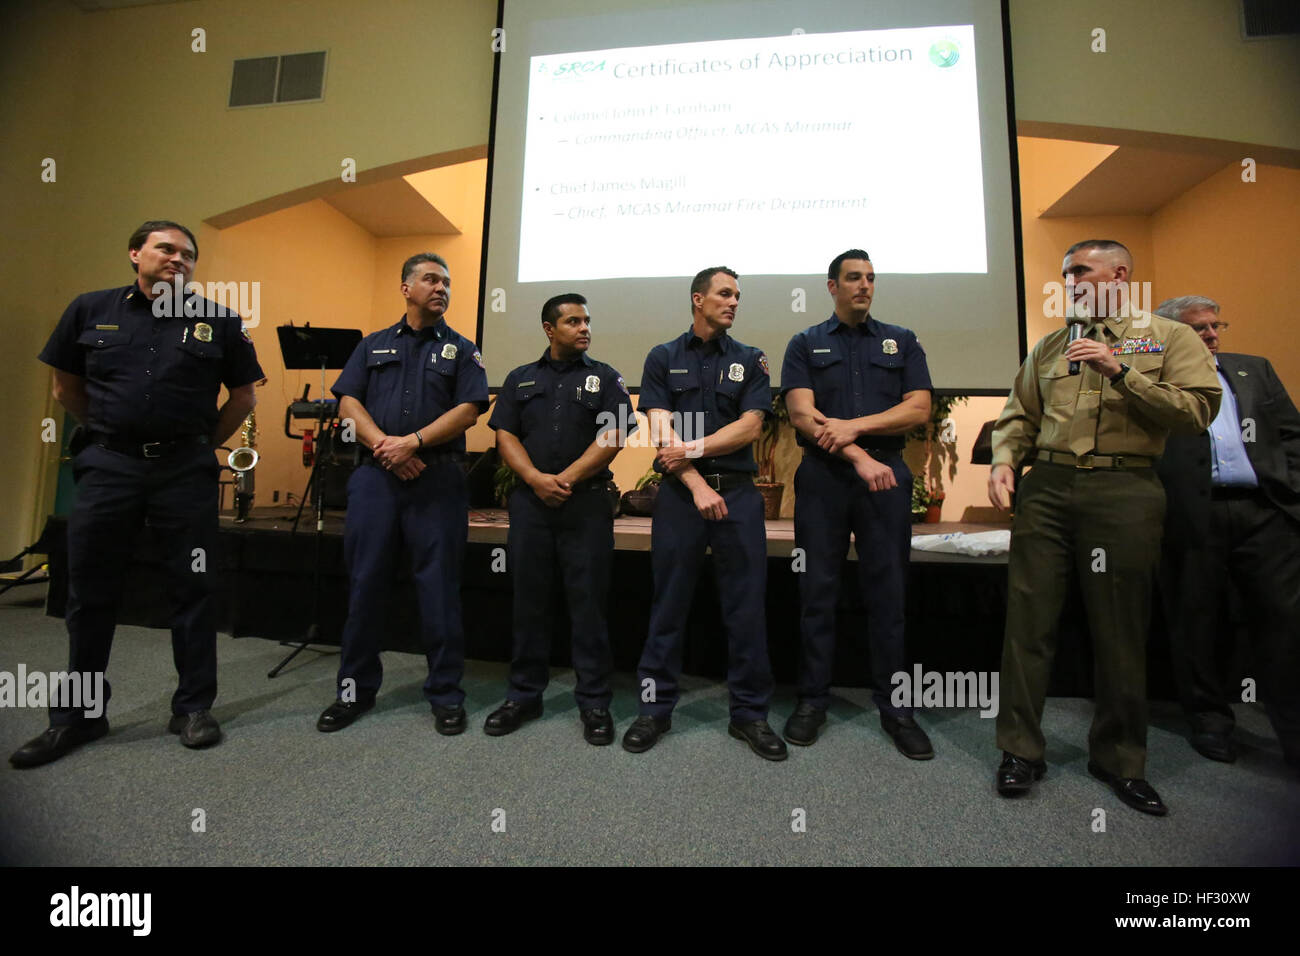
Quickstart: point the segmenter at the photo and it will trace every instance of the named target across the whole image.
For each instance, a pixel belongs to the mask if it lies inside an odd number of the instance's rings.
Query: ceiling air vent
[[[1293,0],[1242,0],[1242,28],[1244,37],[1250,39],[1300,34],[1300,6]]]
[[[239,107],[294,102],[317,101],[323,99],[323,81],[326,53],[316,52],[234,60],[229,107]]]

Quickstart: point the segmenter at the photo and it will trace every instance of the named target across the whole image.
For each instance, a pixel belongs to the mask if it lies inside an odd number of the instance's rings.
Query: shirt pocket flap
[[[116,330],[87,330],[82,332],[77,341],[79,345],[94,348],[106,348],[127,343],[131,337],[128,331],[118,329]]]
[[[191,336],[187,340],[182,342],[179,347],[182,351],[201,359],[217,359],[222,357],[223,353],[221,345],[215,342],[203,342]]]
[[[826,368],[841,361],[841,357],[835,350],[821,351],[815,349],[810,353],[809,360],[811,367],[819,369]]]
[[[700,385],[697,372],[693,371],[675,372],[671,370],[668,376],[668,385],[673,394],[698,389]]]
[[[869,355],[869,362],[874,366],[887,369],[900,369],[904,364],[902,354],[888,354],[880,353]]]
[[[395,350],[371,350],[368,354],[366,360],[366,368],[376,368],[397,363],[401,360]]]

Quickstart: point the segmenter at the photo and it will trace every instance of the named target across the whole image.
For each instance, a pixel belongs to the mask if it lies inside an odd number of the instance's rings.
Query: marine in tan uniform
[[[1089,772],[1109,785],[1128,806],[1159,816],[1168,810],[1144,777],[1147,723],[1145,655],[1153,575],[1159,560],[1166,495],[1152,467],[1170,431],[1203,431],[1217,412],[1221,390],[1207,351],[1189,327],[1131,308],[1126,293],[1133,262],[1128,248],[1112,240],[1086,240],[1068,249],[1063,264],[1068,296],[1090,320],[1085,337],[1068,345],[1065,327],[1040,339],[1024,362],[994,431],[989,496],[996,508],[1010,507],[1017,467],[1035,462],[1020,484],[1013,524],[997,741],[1004,754],[997,775],[997,790],[1006,797],[1024,793],[1046,772],[1041,717],[1055,649],[1056,627],[1072,572],[1078,575],[1094,651],[1095,713],[1089,736]],[[1080,375],[1068,374],[1070,360],[1080,361]]]

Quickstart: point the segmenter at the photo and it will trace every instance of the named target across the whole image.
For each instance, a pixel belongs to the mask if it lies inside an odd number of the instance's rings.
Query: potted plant
[[[658,493],[660,484],[664,476],[654,470],[653,465],[637,482],[634,489],[622,495],[620,506],[620,513],[625,515],[642,516],[650,516],[653,511],[653,505]]]
[[[772,400],[772,415],[767,418],[755,447],[758,475],[755,483],[764,499],[765,520],[779,519],[785,484],[776,481],[775,466],[776,453],[783,427],[788,426],[790,420],[783,393],[778,393]]]
[[[913,515],[917,514],[918,500],[916,482],[921,484],[926,523],[939,522],[942,505],[945,498],[944,481],[945,469],[949,480],[955,478],[958,462],[956,434],[951,422],[952,409],[969,401],[965,395],[938,395],[933,398],[930,419],[915,429],[906,436],[924,444],[922,473],[914,478],[913,501]]]
[[[925,521],[931,501],[922,475],[915,475],[913,479],[911,502],[911,516],[913,524]]]
[[[509,496],[519,482],[518,476],[503,460],[494,472],[493,483],[494,498],[502,509],[508,506]]]

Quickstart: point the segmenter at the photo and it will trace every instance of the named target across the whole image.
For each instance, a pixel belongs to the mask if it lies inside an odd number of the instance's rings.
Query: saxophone
[[[240,429],[242,445],[231,452],[228,458],[228,465],[235,474],[235,492],[236,522],[246,522],[253,503],[255,482],[253,470],[260,458],[255,448],[257,436],[255,412],[250,412]]]

